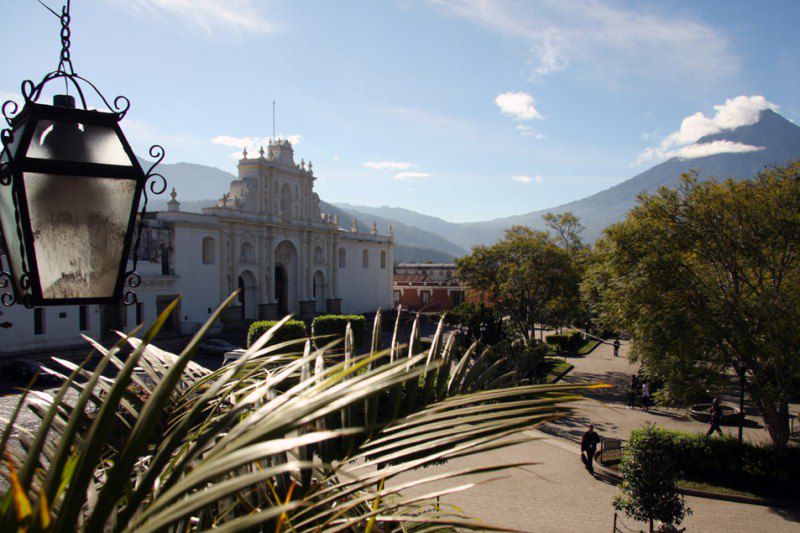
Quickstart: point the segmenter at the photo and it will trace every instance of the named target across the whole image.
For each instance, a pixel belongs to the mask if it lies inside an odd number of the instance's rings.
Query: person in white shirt
[[[642,385],[642,406],[645,411],[647,411],[649,407],[650,395],[650,388],[649,381],[645,380]]]

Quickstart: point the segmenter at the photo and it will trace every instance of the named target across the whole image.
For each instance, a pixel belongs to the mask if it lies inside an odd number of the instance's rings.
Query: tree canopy
[[[800,381],[800,256],[800,162],[768,169],[749,181],[699,182],[696,175],[684,175],[680,187],[643,196],[625,220],[608,228],[603,239],[595,244],[581,290],[601,323],[627,333],[633,339],[633,354],[677,392],[689,384],[703,386],[707,377],[744,369],[748,390],[761,412],[774,445],[785,446],[788,439],[788,404]]]
[[[560,299],[576,298],[578,294],[579,275],[569,250],[558,245],[554,238],[545,232],[537,231],[525,226],[515,226],[506,231],[505,238],[490,246],[475,246],[470,255],[456,260],[459,278],[471,289],[488,293],[500,311],[509,316],[512,323],[530,345],[533,341],[532,327],[534,323],[546,322],[550,312],[550,306],[557,306]]]

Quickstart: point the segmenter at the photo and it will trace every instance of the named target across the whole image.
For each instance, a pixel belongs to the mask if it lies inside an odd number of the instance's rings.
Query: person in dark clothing
[[[635,403],[639,387],[638,378],[636,375],[633,375],[627,390],[628,397],[628,401],[627,403],[628,409],[635,409]]]
[[[613,341],[614,356],[617,357],[619,356],[619,351],[621,344],[619,340],[620,339],[615,339],[614,343]]]
[[[715,398],[712,403],[710,410],[711,418],[706,436],[710,436],[715,430],[721,437],[723,434],[720,425],[721,420],[722,416],[722,410],[719,399]]]
[[[589,425],[588,431],[584,433],[581,442],[581,459],[590,474],[594,475],[593,464],[593,458],[596,452],[597,445],[600,443],[600,437],[594,430],[593,425]]]

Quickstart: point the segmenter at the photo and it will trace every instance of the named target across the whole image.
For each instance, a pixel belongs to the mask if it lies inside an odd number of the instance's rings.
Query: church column
[[[275,189],[274,180],[273,169],[269,168],[268,177],[266,184],[267,192],[267,200],[268,204],[266,208],[266,213],[273,216],[276,214],[274,208],[274,187]],[[272,250],[269,251],[272,253]]]
[[[265,303],[265,298],[267,298],[268,288],[268,284],[266,280],[267,267],[266,262],[267,260],[266,255],[266,236],[261,232],[258,237],[258,249],[257,253],[258,261],[258,276],[257,287],[259,288],[258,293],[258,305]]]
[[[337,298],[339,294],[338,283],[339,254],[338,237],[337,235],[334,235],[333,248],[334,258],[333,267],[332,284],[333,298]]]
[[[297,283],[297,292],[299,301],[304,301],[306,297],[305,270],[307,258],[305,253],[306,249],[305,244],[305,234],[302,230],[299,231],[298,246],[298,263],[297,274],[298,278]]]
[[[306,287],[306,294],[308,299],[313,299],[312,280],[314,269],[312,247],[312,235],[310,231],[306,231],[306,273],[305,277]]]
[[[239,235],[235,232],[231,232],[231,258],[230,262],[231,266],[231,279],[232,291],[238,289],[238,272],[239,250]]]
[[[219,263],[220,285],[220,301],[224,301],[229,296],[227,280],[227,276],[229,272],[227,238],[228,240],[228,234],[225,230],[220,230],[219,237]]]
[[[267,289],[267,298],[269,303],[276,301],[275,290],[275,282],[274,278],[275,272],[275,249],[274,244],[273,227],[268,228],[266,244],[267,246],[267,258],[268,262],[267,273],[269,281]]]

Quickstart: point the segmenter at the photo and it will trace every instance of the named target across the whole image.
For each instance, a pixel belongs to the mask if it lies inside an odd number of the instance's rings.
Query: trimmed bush
[[[677,478],[745,491],[769,497],[788,498],[800,498],[800,448],[792,446],[782,449],[775,448],[767,443],[757,444],[746,442],[740,447],[734,437],[707,437],[701,433],[693,434],[658,428],[649,433],[670,456],[675,467]],[[636,429],[631,434],[631,440],[642,437],[644,429]]]
[[[362,315],[322,315],[313,319],[312,326],[312,332],[314,336],[333,335],[344,338],[347,323],[350,322],[353,333],[354,344],[356,349],[362,347],[366,338],[366,318]]]
[[[278,330],[268,344],[273,345],[292,340],[306,338],[306,323],[300,320],[289,320]],[[256,321],[251,324],[247,336],[247,347],[249,347],[260,337],[279,321]],[[298,344],[287,347],[281,351],[288,352],[299,352],[303,350],[303,345],[299,343]]]
[[[549,335],[545,337],[547,343],[556,347],[559,352],[573,353],[576,352],[583,347],[584,343],[583,335],[578,330],[570,333]]]

